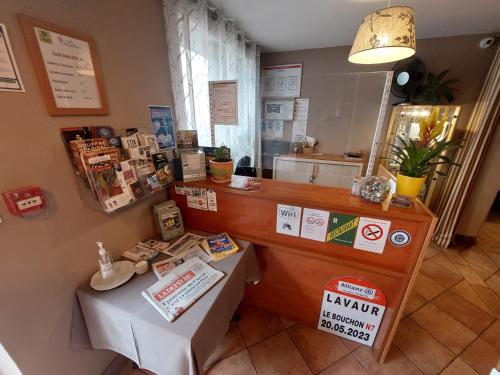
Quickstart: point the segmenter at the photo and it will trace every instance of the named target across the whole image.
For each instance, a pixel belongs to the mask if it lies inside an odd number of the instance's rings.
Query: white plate
[[[119,261],[113,263],[114,274],[106,279],[103,279],[99,271],[94,274],[90,280],[90,284],[93,289],[102,291],[103,290],[109,290],[121,285],[130,279],[134,275],[135,271],[134,264],[128,261]]]

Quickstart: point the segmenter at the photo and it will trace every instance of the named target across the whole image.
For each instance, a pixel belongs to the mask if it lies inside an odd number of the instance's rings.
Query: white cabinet
[[[363,161],[345,161],[342,157],[333,155],[324,155],[317,157],[302,155],[298,156],[294,155],[292,156],[278,156],[274,158],[273,178],[277,180],[304,183],[343,188],[351,188],[354,177],[361,176],[363,169]]]

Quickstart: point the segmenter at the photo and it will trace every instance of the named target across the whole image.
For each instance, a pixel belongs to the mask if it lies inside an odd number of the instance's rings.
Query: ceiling
[[[386,7],[388,2],[371,0],[210,0],[217,7],[223,9],[227,17],[235,19],[240,28],[246,32],[249,39],[257,42],[266,51],[281,51],[351,45],[362,18],[374,10]],[[391,5],[405,5],[413,7],[415,11],[417,38],[425,38],[471,34],[500,32],[500,0],[409,0],[404,2],[392,0]]]

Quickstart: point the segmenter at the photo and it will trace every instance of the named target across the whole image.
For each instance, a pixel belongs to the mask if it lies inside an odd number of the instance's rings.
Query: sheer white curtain
[[[243,156],[249,156],[255,166],[256,155],[257,115],[258,51],[255,44],[246,42],[244,33],[238,29],[234,21],[227,20],[222,10],[211,7],[206,0],[163,0],[167,29],[167,38],[169,46],[169,59],[176,113],[177,125],[178,129],[194,129],[198,130],[199,144],[205,146],[219,146],[224,144],[231,148],[232,159],[236,162]],[[238,80],[238,125],[215,125],[215,145],[211,145],[211,135],[208,81]]]

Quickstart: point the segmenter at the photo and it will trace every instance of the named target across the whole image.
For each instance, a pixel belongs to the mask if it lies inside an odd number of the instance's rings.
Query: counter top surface
[[[176,184],[182,186],[188,186],[212,189],[217,192],[221,192],[251,196],[261,199],[267,199],[282,200],[283,204],[292,204],[322,208],[337,209],[342,211],[353,212],[370,215],[405,219],[423,220],[427,220],[434,217],[434,214],[418,201],[409,208],[390,206],[385,212],[380,204],[367,202],[360,197],[352,195],[350,189],[335,188],[324,186],[296,183],[266,179],[262,179],[262,182],[260,191],[251,191],[229,188],[224,184],[218,184],[208,180],[186,183],[178,181]]]
[[[330,161],[346,162],[353,163],[364,163],[364,160],[354,160],[346,159],[343,155],[327,154],[309,154],[293,153],[279,155],[279,157],[283,157],[299,159],[321,160]]]

